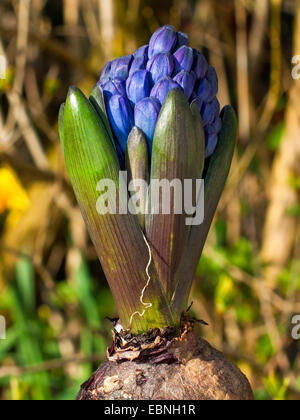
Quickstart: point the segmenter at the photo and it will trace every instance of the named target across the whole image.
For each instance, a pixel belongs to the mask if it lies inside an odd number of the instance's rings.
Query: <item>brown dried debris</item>
[[[108,358],[82,387],[77,400],[253,400],[253,394],[247,379],[235,365],[225,359],[224,355],[212,347],[204,340],[198,337],[193,331],[194,320],[188,320],[184,325],[180,337],[175,338],[175,331],[169,328],[161,331],[153,330],[144,336],[133,337],[129,334],[114,333],[114,344],[108,351]]]

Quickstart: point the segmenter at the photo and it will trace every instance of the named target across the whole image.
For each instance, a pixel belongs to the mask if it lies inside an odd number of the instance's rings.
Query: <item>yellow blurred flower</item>
[[[2,167],[0,170],[0,214],[6,210],[10,210],[14,211],[23,212],[29,207],[30,203],[29,198],[26,191],[22,186],[17,176],[13,170],[9,167]]]

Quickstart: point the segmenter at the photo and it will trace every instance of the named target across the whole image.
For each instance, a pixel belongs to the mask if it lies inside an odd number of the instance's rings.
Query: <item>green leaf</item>
[[[107,114],[105,102],[102,88],[100,86],[96,85],[91,94],[90,98],[90,102],[93,106],[102,122],[105,127],[106,131],[112,142],[115,148],[115,145],[113,137]]]
[[[146,202],[149,180],[149,159],[147,141],[142,131],[138,127],[133,127],[128,139],[126,155],[126,167],[128,174],[128,183],[132,182],[134,187],[131,193],[132,198],[135,197],[139,202],[139,214],[137,215],[140,227],[143,231],[145,227],[145,214]],[[147,186],[147,190],[141,185],[139,185],[139,180],[144,181]]]
[[[235,112],[231,106],[226,106],[222,112],[222,126],[217,147],[213,155],[210,160],[209,165],[205,179],[205,214],[203,224],[196,226],[192,226],[187,247],[177,279],[177,285],[173,300],[173,309],[176,313],[181,312],[188,306],[188,300],[193,280],[203,248],[221,196],[230,170],[233,155],[236,142],[237,122]]]
[[[201,179],[203,173],[205,162],[205,136],[202,119],[199,110],[197,102],[194,101],[191,105],[191,110],[196,127],[196,131],[198,140],[196,144],[198,149],[196,153],[200,160],[200,163],[198,175],[198,179]]]
[[[66,102],[64,116],[64,153],[68,172],[83,216],[94,244],[114,297],[120,317],[124,327],[128,328],[132,318],[132,333],[144,332],[151,328],[173,325],[173,321],[169,307],[160,284],[153,263],[149,267],[150,282],[146,270],[149,260],[149,252],[135,215],[106,212],[108,203],[111,210],[115,205],[117,209],[127,209],[127,187],[122,176],[119,176],[119,165],[115,149],[107,133],[105,125],[91,104],[79,89],[71,88]],[[108,192],[98,183],[103,180],[109,180],[112,191]],[[119,194],[121,190],[125,190],[125,194]]]
[[[200,153],[199,131],[200,127],[193,116],[189,105],[181,89],[174,89],[169,94],[161,110],[155,131],[153,143],[151,177],[148,210],[146,217],[146,235],[151,244],[155,263],[159,276],[170,301],[175,287],[174,281],[182,256],[187,245],[190,228],[186,222],[186,217],[192,217],[184,212],[184,201],[182,195],[185,180],[196,180],[201,172],[203,157]],[[155,194],[156,198],[154,198],[154,182],[165,180],[171,183],[177,182],[171,190],[170,201],[166,192],[161,189],[159,194]],[[164,200],[167,204],[171,204],[169,209],[163,214],[162,204]],[[158,204],[157,214],[153,214],[153,208],[154,204]]]

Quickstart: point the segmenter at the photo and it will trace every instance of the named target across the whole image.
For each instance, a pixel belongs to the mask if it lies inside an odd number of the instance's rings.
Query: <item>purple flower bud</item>
[[[218,77],[215,69],[211,66],[209,66],[206,76],[206,78],[209,82],[212,88],[213,97],[214,96],[216,96],[218,92]]]
[[[115,95],[108,100],[107,105],[107,110],[110,123],[115,136],[125,154],[126,149],[127,140],[134,123],[133,111],[128,100],[125,96]]]
[[[198,79],[200,79],[204,78],[204,77],[207,72],[208,68],[208,64],[205,58],[200,52],[195,49],[193,50],[194,54],[194,60],[193,64],[192,69],[196,74]]]
[[[177,35],[173,27],[169,25],[166,25],[155,32],[152,37],[149,44],[149,60],[155,55],[161,52],[172,52],[176,44],[177,40]]]
[[[108,79],[110,76],[111,71],[111,67],[112,63],[110,62],[108,62],[104,68],[101,74],[100,81],[104,79]]]
[[[196,80],[196,76],[193,72],[189,73],[183,70],[174,77],[173,80],[181,86],[188,101],[190,99],[191,95],[192,95]]]
[[[151,89],[151,76],[150,71],[144,70],[137,71],[131,76],[127,80],[126,85],[126,89],[127,95],[129,99],[132,103],[134,105],[138,102],[144,98],[149,96]]]
[[[186,70],[184,71],[190,72],[191,69],[193,64],[194,58],[193,52],[192,48],[191,48],[184,45],[182,47],[177,50],[174,54],[175,64],[175,69],[176,73],[180,72],[182,70]]]
[[[156,55],[149,61],[147,65],[147,69],[151,72],[153,84],[154,84],[164,77],[171,76],[173,72],[174,68],[174,61],[172,56],[170,53],[164,52],[166,53],[160,53]]]
[[[186,46],[190,45],[189,44],[189,38],[187,34],[182,32],[178,32],[177,35],[177,39],[176,50],[185,45]]]
[[[177,83],[170,78],[166,77],[158,81],[153,88],[150,95],[151,97],[156,99],[161,105],[162,106],[166,99],[170,91],[173,89],[180,87]]]
[[[160,110],[161,109],[160,104],[156,99],[152,98],[144,98],[136,105],[134,115],[135,121],[135,125],[144,132],[145,135],[148,142],[149,148],[151,154],[154,134]]]
[[[121,57],[113,61],[111,65],[111,78],[118,78],[124,80],[128,78],[129,73],[131,64],[133,57],[132,55],[127,55],[129,56]]]
[[[219,116],[220,110],[220,106],[219,101],[215,97],[212,102],[204,104],[201,113],[203,121],[204,126],[208,125],[213,123],[215,119]]]
[[[200,83],[197,90],[197,96],[199,96],[203,101],[208,102],[212,101],[212,100],[214,97],[215,96],[211,85],[207,79],[205,77]]]
[[[211,126],[207,126],[206,128],[205,126],[205,137],[206,141],[205,154],[205,158],[207,158],[211,156],[214,152],[216,148],[218,141],[218,136],[215,132],[214,129],[215,128]]]
[[[134,53],[134,57],[137,58],[144,57],[148,58],[148,55],[149,47],[150,46],[147,45],[143,46],[137,49],[138,50]]]
[[[103,92],[106,98],[109,98],[110,96],[117,95],[126,96],[126,82],[120,79],[112,79],[114,80],[110,80],[107,82],[102,86]]]
[[[147,65],[147,61],[148,61],[146,57],[142,56],[140,57],[138,57],[134,58],[133,63],[132,61],[131,68],[129,73],[129,77],[130,76],[134,73],[139,70],[145,70]]]

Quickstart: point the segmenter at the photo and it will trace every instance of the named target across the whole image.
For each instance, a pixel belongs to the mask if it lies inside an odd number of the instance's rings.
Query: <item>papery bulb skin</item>
[[[173,341],[169,340],[164,346],[161,342],[159,348],[147,349],[146,343],[144,353],[138,349],[130,352],[133,361],[128,360],[126,353],[113,354],[92,376],[88,381],[83,384],[77,398],[79,400],[150,400],[154,401],[169,400],[177,401],[182,400],[190,401],[215,400],[237,401],[241,400],[250,401],[254,399],[251,387],[245,375],[229,361],[225,359],[224,355],[211,346],[204,340],[193,333],[188,333],[184,338]],[[179,411],[177,404],[175,414],[187,414]]]

